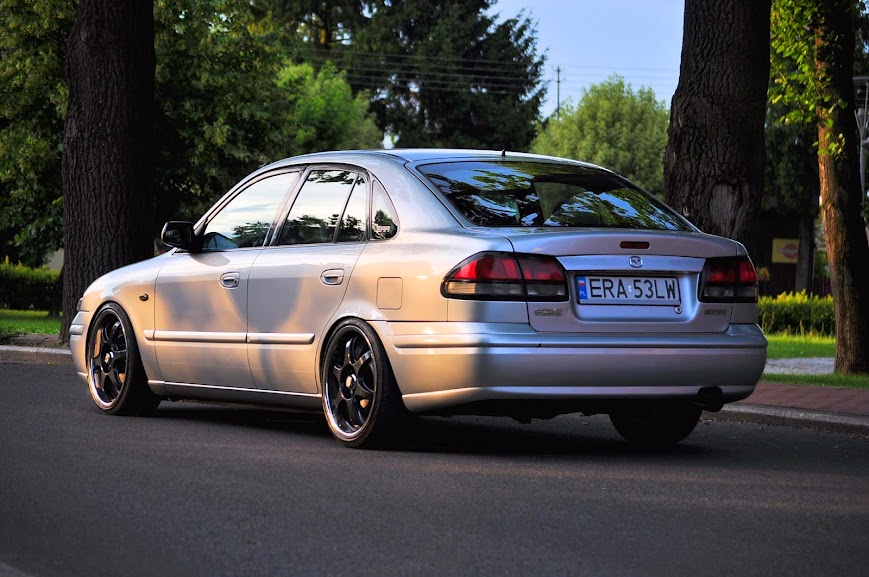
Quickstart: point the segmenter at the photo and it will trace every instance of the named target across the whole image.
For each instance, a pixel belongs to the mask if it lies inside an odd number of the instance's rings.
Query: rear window
[[[693,230],[682,218],[653,196],[606,172],[574,165],[539,162],[503,161],[464,161],[423,165],[418,168],[444,195],[451,204],[473,224],[492,227],[593,227],[668,230]]]

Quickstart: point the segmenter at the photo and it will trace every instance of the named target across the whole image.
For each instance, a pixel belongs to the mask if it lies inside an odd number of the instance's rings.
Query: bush
[[[766,333],[774,332],[797,334],[810,334],[831,336],[835,334],[835,322],[833,301],[831,296],[819,297],[807,294],[803,291],[799,293],[783,293],[775,297],[761,297],[758,302],[760,325]]]
[[[7,308],[21,310],[35,309],[40,310],[49,310],[59,281],[59,273],[44,267],[33,269],[20,264],[12,265],[7,261],[0,263],[0,308]]]

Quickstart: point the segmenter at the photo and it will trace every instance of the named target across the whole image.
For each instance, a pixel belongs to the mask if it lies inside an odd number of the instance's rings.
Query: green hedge
[[[831,296],[819,297],[802,292],[798,293],[783,293],[775,297],[761,297],[758,303],[760,323],[765,332],[826,335],[831,336],[835,334],[835,322],[833,301]]]
[[[42,267],[33,269],[20,264],[12,265],[8,261],[0,263],[0,307],[19,310],[35,309],[40,310],[50,310],[52,298],[59,281],[59,272]]]

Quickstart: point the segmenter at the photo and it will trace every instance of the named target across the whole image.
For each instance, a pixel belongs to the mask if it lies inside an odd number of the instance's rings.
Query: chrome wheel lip
[[[97,315],[97,321],[87,343],[88,365],[88,383],[91,396],[101,409],[111,409],[117,404],[125,388],[129,371],[129,362],[126,333],[120,317],[113,310],[107,309]]]
[[[351,441],[363,434],[370,424],[373,413],[377,388],[378,370],[371,341],[361,330],[353,326],[345,326],[338,330],[330,340],[329,348],[325,354],[322,375],[322,383],[325,415],[333,434],[343,440]],[[355,416],[341,414],[342,410],[346,413],[348,407],[354,407],[356,402],[366,401],[364,405]],[[357,423],[350,422],[354,416],[361,417]],[[358,344],[364,345],[360,351]],[[354,340],[357,344],[353,351]]]

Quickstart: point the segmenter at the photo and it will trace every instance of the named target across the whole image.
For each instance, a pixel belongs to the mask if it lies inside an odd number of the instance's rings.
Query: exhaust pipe
[[[716,412],[720,411],[724,404],[723,399],[723,393],[720,387],[702,387],[699,391],[693,403],[694,405],[699,406],[704,410],[712,412]]]

